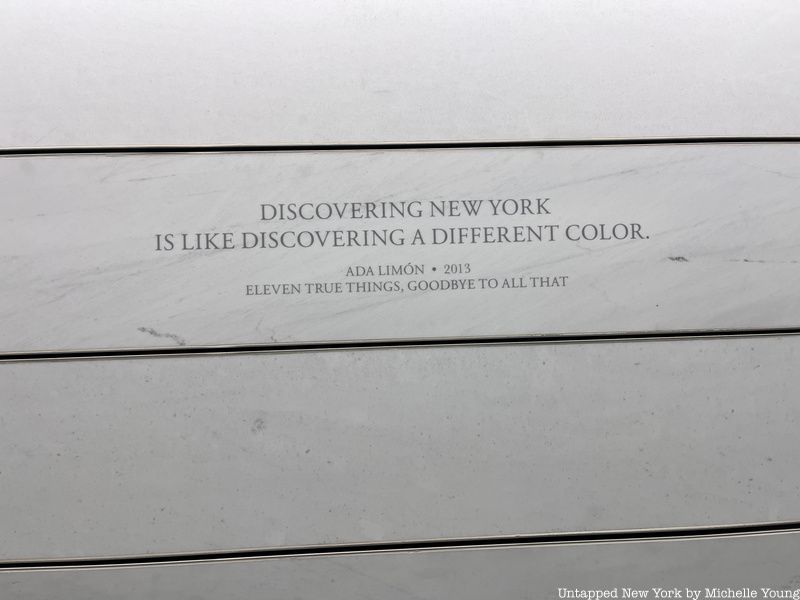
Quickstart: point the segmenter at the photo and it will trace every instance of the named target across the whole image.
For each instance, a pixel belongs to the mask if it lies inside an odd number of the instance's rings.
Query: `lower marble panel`
[[[608,592],[614,598],[800,598],[800,533],[785,533],[755,536],[636,542],[539,546],[285,558],[156,566],[28,572],[0,571],[0,585],[4,600],[59,600],[168,598],[172,600],[231,600],[278,599],[311,600],[398,599],[553,599],[595,590]],[[733,592],[743,595],[715,595]]]
[[[361,542],[489,536],[572,531],[698,526],[799,519],[797,441],[800,337],[780,337],[579,344],[461,347],[7,363],[0,366],[0,559],[134,555]]]

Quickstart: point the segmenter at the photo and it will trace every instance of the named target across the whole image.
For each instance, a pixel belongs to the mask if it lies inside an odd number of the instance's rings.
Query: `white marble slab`
[[[403,3],[295,0],[173,0],[169,2],[114,1],[4,0],[0,5],[0,74],[0,146],[323,143],[327,142],[683,136],[800,135],[800,80],[794,70],[800,54],[800,9],[794,0],[730,1],[721,5],[690,0],[659,0],[643,3],[560,1],[407,0]]]
[[[439,599],[534,598],[538,600],[561,598],[568,591],[606,590],[619,598],[641,589],[649,600],[677,589],[685,600],[687,588],[706,600],[705,590],[754,594],[743,598],[784,598],[800,592],[797,557],[800,552],[800,536],[796,533],[753,536],[602,544],[575,544],[571,545],[330,556],[121,568],[60,570],[36,572],[0,572],[0,585],[7,600],[110,598],[126,600],[145,598],[169,598],[177,600],[250,600],[254,598],[330,599]]]
[[[235,154],[8,157],[1,160],[0,283],[0,349],[5,352],[503,335],[638,332],[798,326],[797,300],[800,295],[800,144],[721,145],[717,144],[562,148],[354,151]],[[293,205],[309,219],[289,219]],[[287,219],[273,217],[281,207]]]
[[[800,337],[378,350],[13,363],[0,365],[0,559],[151,554],[337,543],[731,524],[798,519],[797,433]]]

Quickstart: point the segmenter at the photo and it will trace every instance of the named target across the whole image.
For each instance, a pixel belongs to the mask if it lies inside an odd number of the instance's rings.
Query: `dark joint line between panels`
[[[319,151],[366,150],[413,150],[436,149],[483,148],[569,147],[574,146],[618,146],[641,145],[766,143],[800,143],[800,136],[702,136],[698,137],[675,137],[571,139],[487,141],[433,141],[354,143],[244,144],[196,145],[146,145],[124,146],[88,146],[0,148],[0,156],[87,154],[174,153],[267,152]]]
[[[496,346],[520,344],[550,344],[674,340],[709,339],[800,335],[800,327],[786,328],[686,331],[640,332],[604,334],[490,336],[454,338],[342,341],[320,342],[193,346],[187,346],[92,350],[12,352],[0,353],[0,363],[22,361],[147,357],[168,356],[274,353],[405,348],[425,348],[468,346]]]
[[[638,530],[486,537],[368,543],[340,544],[263,549],[101,558],[83,558],[7,561],[0,561],[0,572],[14,570],[42,570],[72,568],[105,568],[239,560],[249,560],[373,553],[434,551],[451,549],[486,548],[598,543],[631,542],[635,541],[696,539],[796,532],[800,532],[800,522],[774,523],[668,529]]]

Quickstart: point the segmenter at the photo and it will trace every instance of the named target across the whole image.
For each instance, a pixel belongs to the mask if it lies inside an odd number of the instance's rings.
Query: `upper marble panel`
[[[610,137],[800,135],[800,78],[795,76],[800,56],[800,4],[791,0],[748,1],[732,0],[723,5],[689,0],[660,0],[643,3],[560,1],[415,0],[408,2],[277,0],[139,2],[135,0],[70,2],[65,0],[6,0],[0,4],[0,74],[0,147],[172,144],[248,144],[444,140],[550,139]]]

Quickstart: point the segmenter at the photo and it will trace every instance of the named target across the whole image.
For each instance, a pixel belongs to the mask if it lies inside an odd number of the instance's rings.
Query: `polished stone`
[[[686,588],[699,593],[699,598],[734,598],[738,596],[706,596],[706,591],[754,593],[740,598],[791,598],[800,591],[797,557],[800,553],[800,534],[794,533],[753,536],[638,542],[351,555],[121,568],[12,572],[0,572],[0,587],[4,592],[4,600],[33,600],[103,598],[134,600],[142,598],[168,598],[176,600],[251,600],[255,598],[308,600],[397,599],[485,600],[489,598],[545,600],[559,598],[560,590],[606,590],[622,599],[627,589],[631,598],[687,598]],[[772,591],[783,595],[763,595],[762,587]],[[648,592],[646,596],[631,595],[639,590]],[[676,589],[681,595],[667,596]]]
[[[406,349],[8,363],[0,364],[0,559],[150,554],[340,543],[730,524],[798,520],[797,438],[800,337]]]
[[[770,328],[797,326],[800,144],[682,145],[650,146],[435,150],[25,157],[0,158],[4,214],[0,230],[0,352],[313,342],[357,340]]]
[[[660,0],[641,3],[570,0],[549,1],[411,0],[387,5],[361,1],[237,0],[233,10],[227,2],[184,0],[156,3],[133,0],[67,2],[56,0],[4,0],[0,5],[0,35],[5,45],[0,57],[0,146],[330,143],[435,140],[467,140],[774,135],[800,135],[800,81],[795,72],[800,46],[797,28],[800,8],[794,0],[732,1],[723,5],[685,0]]]

